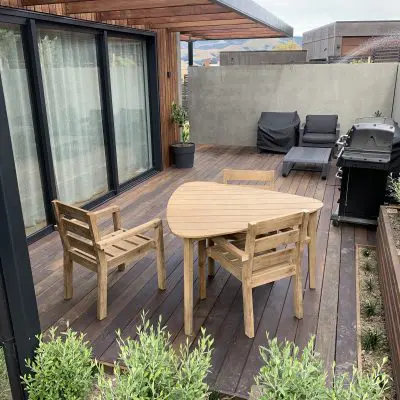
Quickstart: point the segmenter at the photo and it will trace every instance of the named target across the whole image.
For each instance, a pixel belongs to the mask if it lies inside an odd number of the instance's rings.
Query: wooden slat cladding
[[[161,123],[162,150],[163,156],[163,163],[165,167],[171,165],[170,158],[171,160],[169,145],[175,142],[179,141],[179,130],[177,126],[171,122],[171,106],[173,101],[178,102],[178,77],[177,38],[176,33],[172,33],[165,29],[156,29],[157,37],[158,68],[159,74],[160,117]]]
[[[391,353],[391,360],[395,384],[397,393],[399,393],[400,385],[400,335],[398,334],[400,325],[400,262],[389,220],[388,207],[381,207],[377,233],[377,250],[381,290],[382,293],[387,331]]]

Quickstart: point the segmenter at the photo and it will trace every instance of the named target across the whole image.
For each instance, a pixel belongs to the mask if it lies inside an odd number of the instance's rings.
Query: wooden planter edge
[[[400,210],[399,206],[381,206],[380,213],[378,220],[377,239],[377,250],[378,266],[382,297],[385,315],[385,320],[390,350],[395,389],[397,393],[400,393],[400,336],[398,333],[400,330],[400,258],[396,247],[392,228],[390,222],[388,210],[393,208]]]

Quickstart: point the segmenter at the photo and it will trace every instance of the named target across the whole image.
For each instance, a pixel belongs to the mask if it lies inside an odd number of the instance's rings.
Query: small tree
[[[190,137],[190,124],[188,120],[188,115],[186,110],[181,106],[174,102],[172,103],[171,120],[172,122],[177,124],[182,131],[181,136],[181,140],[183,143],[187,143],[189,141]]]

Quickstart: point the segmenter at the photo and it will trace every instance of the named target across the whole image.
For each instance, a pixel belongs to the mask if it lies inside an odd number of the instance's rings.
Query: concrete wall
[[[283,51],[232,51],[220,52],[220,66],[239,65],[255,65],[278,64],[301,64],[306,62],[307,54],[307,50],[287,50]]]
[[[302,122],[307,114],[338,114],[343,134],[349,129],[356,118],[366,116],[372,116],[377,109],[390,117],[392,110],[394,88],[398,64],[381,64],[271,65],[266,66],[194,67],[189,70],[189,116],[192,128],[192,139],[198,143],[254,146],[256,142],[257,123],[262,111],[298,111]]]
[[[395,91],[395,94],[393,106],[393,116],[392,114],[393,119],[399,123],[400,125],[400,64],[398,64],[397,83]]]

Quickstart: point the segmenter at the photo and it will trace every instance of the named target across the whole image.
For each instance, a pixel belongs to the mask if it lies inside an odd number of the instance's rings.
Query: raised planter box
[[[388,339],[390,348],[394,382],[397,393],[400,393],[400,298],[400,260],[399,253],[396,247],[392,228],[390,222],[389,214],[395,212],[400,214],[400,207],[396,206],[381,206],[378,222],[377,237],[377,251],[381,289],[383,300]]]

